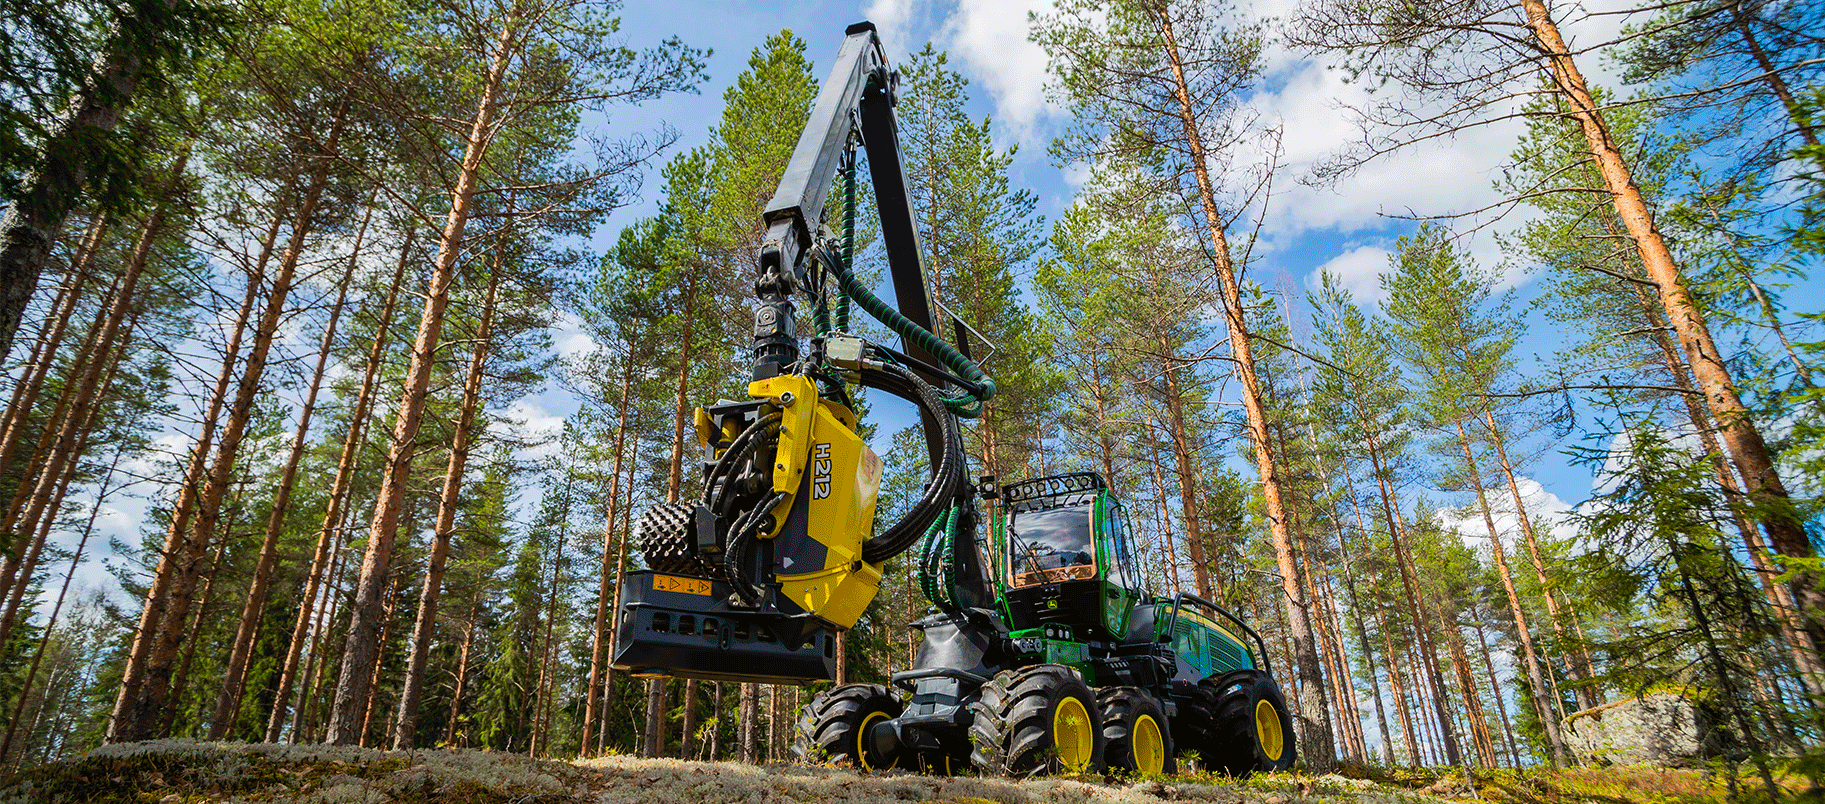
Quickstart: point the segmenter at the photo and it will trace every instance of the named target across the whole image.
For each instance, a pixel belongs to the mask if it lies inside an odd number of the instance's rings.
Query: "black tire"
[[[903,704],[886,686],[875,684],[847,684],[819,693],[804,709],[797,724],[792,753],[798,760],[811,764],[832,764],[852,766],[864,770],[886,770],[902,764],[899,756],[882,756],[866,743],[866,731],[876,721],[898,717],[903,712]]]
[[[1206,683],[1191,686],[1190,696],[1179,702],[1178,716],[1172,720],[1171,731],[1175,754],[1175,762],[1183,758],[1187,753],[1194,754],[1197,759],[1197,767],[1205,769],[1213,767],[1212,759],[1216,741],[1214,728],[1217,715],[1217,695],[1213,685],[1207,678]]]
[[[1041,773],[1102,772],[1105,744],[1095,695],[1077,672],[1066,666],[1048,664],[1001,672],[982,687],[976,701],[971,704],[971,761],[982,774],[1022,777]],[[1060,728],[1070,729],[1062,734],[1055,732]]]
[[[1156,696],[1139,687],[1109,687],[1097,689],[1097,703],[1101,712],[1105,759],[1109,770],[1140,775],[1170,774],[1176,771],[1168,720]]]
[[[721,579],[724,574],[720,566],[703,558],[696,550],[692,524],[693,505],[679,502],[658,504],[646,510],[636,522],[636,534],[648,567],[658,572],[697,577]]]
[[[1217,707],[1213,725],[1214,738],[1209,764],[1212,770],[1222,770],[1233,776],[1243,777],[1257,771],[1267,772],[1291,769],[1296,759],[1296,741],[1291,715],[1276,683],[1267,674],[1254,670],[1239,670],[1200,683],[1209,686],[1216,692]]]

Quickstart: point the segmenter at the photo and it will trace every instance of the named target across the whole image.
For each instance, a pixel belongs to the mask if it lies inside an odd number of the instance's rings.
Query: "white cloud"
[[[1383,298],[1379,282],[1379,275],[1388,268],[1391,251],[1378,245],[1359,245],[1331,259],[1306,277],[1306,286],[1314,291],[1320,287],[1320,275],[1327,271],[1336,277],[1340,285],[1351,292],[1359,305],[1374,305]]]
[[[1038,138],[1043,119],[1062,111],[1047,100],[1044,92],[1047,58],[1043,49],[1028,39],[1028,12],[1045,12],[1051,9],[1051,0],[961,0],[938,38],[972,81],[987,90],[996,108],[996,116],[1016,142],[1030,142]]]
[[[1518,486],[1531,523],[1539,539],[1568,540],[1577,536],[1577,528],[1569,517],[1575,507],[1530,478],[1517,476]],[[1512,494],[1505,484],[1485,491],[1496,530],[1503,537],[1511,568],[1531,567],[1531,559],[1524,554],[1519,517],[1515,513]],[[1441,521],[1447,529],[1457,532],[1464,541],[1474,549],[1483,550],[1489,536],[1488,527],[1475,501],[1460,508],[1445,507],[1438,510]]]

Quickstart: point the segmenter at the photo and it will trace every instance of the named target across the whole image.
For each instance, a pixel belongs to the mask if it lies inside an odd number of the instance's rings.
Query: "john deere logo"
[[[824,499],[829,497],[831,493],[831,448],[829,443],[817,443],[813,450],[814,465],[813,499]]]

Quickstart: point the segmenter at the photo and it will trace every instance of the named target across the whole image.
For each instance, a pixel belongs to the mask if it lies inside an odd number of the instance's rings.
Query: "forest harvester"
[[[910,625],[923,633],[914,668],[893,674],[891,684],[845,683],[818,694],[801,715],[794,752],[801,758],[878,769],[898,767],[1020,775],[1060,771],[1170,772],[1179,758],[1194,750],[1205,766],[1238,774],[1291,767],[1295,752],[1291,720],[1257,633],[1222,607],[1194,595],[1157,596],[1142,579],[1122,506],[1100,476],[1081,472],[1000,485],[991,477],[969,480],[958,419],[977,417],[996,387],[969,355],[968,328],[955,324],[954,346],[933,332],[930,296],[899,152],[894,111],[899,84],[872,23],[851,25],[765,217],[756,290],[750,398],[697,409],[694,424],[703,459],[703,494],[694,501],[658,505],[642,514],[636,529],[649,569],[629,573],[621,588],[613,665],[636,676],[797,685],[833,679],[838,634],[854,626],[878,591],[885,561],[915,548],[917,578],[934,611]],[[859,433],[852,385],[909,400],[919,412],[930,458],[924,494],[895,522],[877,528],[875,507],[883,466]],[[877,298],[852,269],[858,147],[865,151],[897,305]],[[851,334],[851,303],[901,336],[901,350]],[[808,298],[816,334],[801,343],[795,297]],[[826,197],[841,178],[842,199],[826,224]]]

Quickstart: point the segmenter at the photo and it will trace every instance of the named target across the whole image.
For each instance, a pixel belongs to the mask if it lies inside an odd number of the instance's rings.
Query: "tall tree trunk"
[[[412,648],[400,694],[400,704],[392,735],[393,750],[405,750],[412,747],[420,701],[423,691],[442,584],[455,527],[455,522],[478,410],[481,405],[481,388],[490,351],[499,287],[505,272],[502,266],[506,245],[504,240],[495,252],[464,385],[434,526],[434,532],[412,637]]]
[[[24,374],[19,380],[9,401],[4,421],[0,426],[0,477],[10,474],[12,459],[22,438],[44,382],[55,366],[57,354],[94,267],[94,259],[108,226],[106,213],[96,213],[71,261],[66,281],[46,318],[46,325]]]
[[[87,542],[94,533],[96,523],[109,494],[116,489],[110,487],[119,464],[126,456],[125,451],[117,451],[102,478],[95,499],[90,505],[90,513],[70,559],[70,565],[43,629],[24,678],[19,687],[19,699],[8,722],[4,738],[0,738],[0,759],[10,756],[18,728],[24,716],[24,709],[38,672],[56,628],[75,574],[80,567]]]
[[[1527,511],[1513,467],[1506,452],[1505,439],[1498,427],[1490,407],[1485,403],[1482,410],[1482,422],[1486,428],[1508,486],[1533,569],[1548,611],[1548,618],[1561,652],[1565,655],[1573,679],[1578,682],[1574,691],[1581,708],[1592,708],[1599,704],[1589,669],[1580,663],[1576,640],[1566,633],[1559,604],[1549,580],[1531,517]]]
[[[549,753],[549,732],[551,717],[554,655],[554,632],[558,611],[559,597],[563,582],[564,545],[568,538],[568,508],[569,482],[567,478],[563,492],[566,496],[566,516],[560,519],[558,532],[552,550],[552,575],[547,594],[547,605],[538,679],[535,689],[534,720],[529,751],[532,756],[538,757]]]
[[[1490,540],[1493,557],[1507,595],[1522,651],[1525,655],[1523,666],[1527,674],[1550,754],[1549,759],[1556,768],[1565,766],[1567,760],[1559,723],[1551,703],[1555,696],[1549,687],[1534,647],[1526,614],[1516,589],[1481,481],[1481,473],[1470,447],[1468,436],[1460,420],[1455,424],[1459,444],[1463,453],[1468,478],[1474,489]]]
[[[1383,763],[1391,768],[1395,763],[1389,726],[1384,707],[1372,644],[1365,626],[1362,610],[1362,598],[1356,585],[1354,562],[1350,552],[1345,526],[1339,515],[1337,535],[1344,571],[1343,577],[1346,591],[1350,599],[1351,618],[1361,646],[1370,681],[1382,746]],[[1367,540],[1369,532],[1364,521],[1353,480],[1345,463],[1344,486],[1358,532]],[[1383,654],[1391,659],[1391,654]]]
[[[378,374],[384,355],[414,239],[414,231],[408,229],[385,300],[375,322],[375,335],[367,354],[362,381],[351,409],[349,426],[340,451],[336,473],[332,481],[311,564],[305,579],[303,594],[288,645],[265,735],[266,742],[277,742],[282,732],[292,689],[298,677],[298,665],[310,628],[312,614],[319,608],[318,595],[328,582],[329,565],[333,559],[332,544],[339,543],[340,525],[345,519],[345,505],[361,448],[364,443]]]
[[[738,744],[739,761],[748,764],[760,764],[760,757],[758,733],[759,684],[743,683],[739,693],[738,716]]]
[[[230,529],[225,529],[222,537],[215,542],[215,551],[207,572],[203,574],[204,584],[199,604],[180,637],[183,654],[174,667],[167,700],[171,703],[163,708],[158,731],[163,734],[173,734],[181,712],[188,678],[197,651],[201,644],[203,624],[214,600],[213,596],[222,565],[232,539]],[[237,492],[237,498],[245,486],[244,480]]]
[[[612,671],[607,665],[612,658],[604,654],[613,650],[613,638],[608,620],[613,596],[618,594],[621,563],[613,550],[620,481],[624,455],[627,409],[630,400],[633,363],[631,359],[624,363],[614,442],[614,458],[603,537],[602,566],[591,648],[590,672],[587,684],[583,732],[580,755],[590,756],[598,745],[598,720],[607,718],[605,708],[598,706],[605,683],[612,684]]]
[[[1490,648],[1483,626],[1480,612],[1473,610],[1472,615],[1493,697],[1503,729],[1512,767],[1520,767],[1521,761],[1519,755],[1512,723],[1506,710],[1502,688],[1497,678],[1492,658],[1493,652]]]
[[[654,758],[661,756],[666,743],[666,701],[665,686],[668,680],[661,678],[652,678],[646,680],[646,706],[644,727],[641,750],[641,757]]]
[[[494,134],[494,122],[506,72],[515,52],[518,6],[509,11],[493,50],[456,183],[451,192],[451,208],[443,230],[393,432],[356,591],[344,652],[344,668],[337,685],[327,739],[331,744],[350,744],[360,737],[356,732],[370,691],[363,671],[376,651],[384,587],[389,576],[395,539],[409,484],[412,463],[455,267],[463,249],[465,229],[474,203],[482,162]]]
[[[264,372],[273,341],[282,322],[293,282],[323,191],[328,183],[328,170],[345,125],[350,101],[346,94],[339,105],[294,216],[291,235],[275,276],[238,384],[234,403],[229,405],[207,481],[197,501],[194,532],[184,539],[169,585],[169,601],[146,662],[141,706],[151,712],[164,708],[169,690],[170,674],[185,633],[184,625],[209,544],[215,539],[222,502],[234,478],[240,447],[264,381]]]
[[[339,321],[356,268],[372,210],[371,204],[356,235],[347,271],[339,285],[320,343],[317,359],[272,504],[254,571],[241,613],[209,731],[210,740],[225,739],[240,711],[247,663],[252,651],[267,604],[271,580],[278,558],[278,543],[295,484],[297,470],[308,444],[308,435],[318,396],[327,368]]]
[[[158,27],[176,6],[176,0],[147,0],[128,6],[102,44],[101,53],[62,118],[53,125],[40,143],[38,161],[10,194],[11,203],[0,218],[0,358],[5,358],[48,257],[52,236],[89,188],[106,147],[94,141],[112,131],[139,87],[146,68],[145,43],[165,35]]]
[[[1816,555],[1811,543],[1800,524],[1765,441],[1737,391],[1726,363],[1711,335],[1700,306],[1690,296],[1679,267],[1656,227],[1653,216],[1630,170],[1557,27],[1544,0],[1520,0],[1530,28],[1551,65],[1551,75],[1558,92],[1567,100],[1619,215],[1676,334],[1735,466],[1744,480],[1748,496],[1761,515],[1773,549],[1788,558],[1809,559]],[[1820,591],[1815,571],[1797,570],[1789,586],[1806,622],[1815,652],[1825,647],[1825,631],[1818,619],[1825,614],[1825,592]]]
[[[1178,366],[1172,358],[1165,337],[1161,336],[1160,345],[1167,364],[1163,373],[1167,411],[1167,434],[1171,444],[1184,524],[1188,556],[1198,594],[1208,599],[1221,599],[1223,591],[1215,586],[1210,575],[1210,563],[1207,554],[1198,495],[1197,479],[1202,467],[1191,444],[1177,371]]]
[[[1163,6],[1157,9],[1175,84],[1177,107],[1186,141],[1223,300],[1223,314],[1238,375],[1256,463],[1261,477],[1264,507],[1272,535],[1276,561],[1281,574],[1290,635],[1294,643],[1295,664],[1303,686],[1314,690],[1323,682],[1308,607],[1300,588],[1278,469],[1270,447],[1266,416],[1261,403],[1262,392],[1252,357],[1250,335],[1228,247],[1224,225],[1218,210],[1201,134],[1175,38],[1174,23]],[[1335,766],[1335,750],[1330,738],[1330,718],[1318,696],[1307,696],[1298,717],[1301,723],[1301,753],[1308,767],[1319,773],[1327,772]]]
[[[483,595],[484,585],[478,582],[467,615],[463,621],[465,625],[464,635],[459,648],[458,660],[453,682],[450,712],[445,732],[445,742],[460,747],[466,745],[466,736],[459,733],[458,728],[473,647]]]
[[[1455,614],[1448,605],[1438,609],[1439,626],[1445,637],[1464,702],[1466,718],[1470,727],[1470,733],[1480,759],[1485,767],[1495,767],[1497,759],[1480,693],[1464,647]]]

